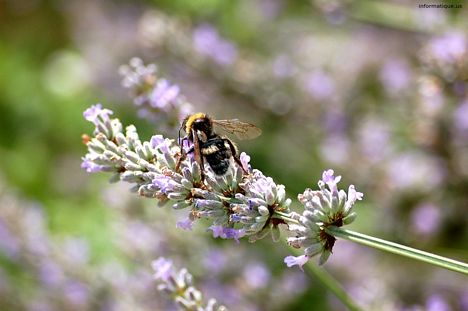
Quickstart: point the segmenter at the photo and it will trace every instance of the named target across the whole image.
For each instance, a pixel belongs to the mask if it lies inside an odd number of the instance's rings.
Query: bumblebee
[[[194,153],[194,158],[200,166],[203,175],[205,160],[216,175],[223,175],[228,171],[232,158],[242,169],[242,165],[240,161],[237,146],[228,138],[217,134],[214,129],[216,127],[236,136],[238,139],[253,139],[261,134],[261,130],[253,124],[242,122],[237,119],[223,120],[215,120],[204,113],[195,113],[185,118],[181,125],[179,132],[179,145],[182,145],[184,140],[188,140],[194,145],[187,153]],[[186,136],[181,139],[180,134],[181,130],[185,130]]]

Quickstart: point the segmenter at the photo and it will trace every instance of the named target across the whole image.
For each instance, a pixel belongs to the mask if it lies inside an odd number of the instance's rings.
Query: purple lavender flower
[[[87,173],[94,173],[98,172],[103,171],[104,167],[105,166],[99,165],[97,164],[88,158],[84,158],[82,164],[81,163],[81,168],[85,169]]]
[[[340,180],[341,180],[341,176],[334,176],[334,171],[331,169],[328,170],[323,172],[322,177],[322,182],[326,184],[330,189],[332,192],[336,192],[337,190],[337,185]]]
[[[176,224],[176,227],[185,230],[192,230],[193,224],[194,221],[192,219],[188,218],[185,219],[180,221],[179,220]]]
[[[221,226],[212,226],[207,229],[212,231],[214,239],[215,238],[230,239],[234,239],[235,241],[239,243],[239,238],[243,237],[246,233],[245,230],[241,229],[228,228]]]
[[[288,243],[295,248],[304,248],[304,255],[296,257],[289,256],[285,259],[285,263],[290,267],[294,265],[303,266],[307,260],[316,255],[321,254],[319,262],[322,264],[327,260],[331,253],[336,239],[324,231],[324,228],[331,226],[341,227],[354,221],[356,217],[356,213],[352,211],[353,206],[357,200],[361,200],[363,196],[362,192],[357,192],[352,184],[350,185],[347,193],[343,190],[338,190],[337,185],[342,176],[335,177],[333,170],[325,170],[321,179],[318,183],[320,190],[314,191],[310,189],[306,189],[304,193],[298,196],[300,202],[304,205],[305,209],[302,215],[294,213],[290,213],[291,218],[297,220],[297,224],[289,224],[289,230],[295,233],[295,236],[288,238]]]
[[[217,30],[213,26],[206,24],[204,24],[199,26],[194,30],[193,35],[193,40],[195,48],[197,52],[212,59],[218,64],[223,66],[227,66],[233,64],[237,57],[237,52],[236,48],[234,44],[220,37]]]
[[[250,162],[251,157],[244,152],[243,151],[240,155],[240,160],[242,164],[243,169],[247,172],[251,172],[252,170],[252,168],[249,162]]]
[[[296,265],[302,270],[303,265],[307,263],[309,259],[309,257],[305,255],[301,255],[299,256],[289,256],[285,257],[284,262],[288,267],[292,267]]]
[[[186,101],[185,97],[180,92],[180,87],[176,85],[171,84],[168,80],[159,78],[156,65],[153,64],[145,65],[141,59],[137,58],[132,58],[128,65],[121,66],[120,73],[123,76],[122,85],[133,93],[134,97],[134,104],[139,107],[138,113],[140,117],[146,118],[158,124],[161,130],[172,130],[179,125],[182,119],[193,110],[192,105]]]
[[[86,110],[84,111],[83,115],[85,118],[87,120],[94,123],[97,127],[98,125],[100,120],[104,122],[109,121],[109,116],[113,114],[112,110],[107,109],[103,109],[101,104],[99,103],[97,104],[92,106]]]
[[[175,270],[171,261],[162,257],[152,262],[153,269],[155,270],[155,279],[159,281],[158,290],[166,292],[171,297],[181,310],[219,311],[227,311],[226,307],[219,305],[215,299],[210,299],[205,303],[203,299],[202,293],[193,287],[192,275],[185,268],[178,271]]]
[[[152,267],[155,271],[154,277],[156,280],[160,279],[164,281],[167,281],[173,272],[173,266],[172,261],[162,257],[161,257],[156,260],[152,262]]]
[[[249,156],[242,152],[241,157],[242,168],[235,164],[231,165],[225,175],[219,177],[207,166],[205,173],[205,177],[202,181],[201,168],[191,156],[179,162],[181,148],[175,142],[160,135],[154,135],[149,142],[141,142],[135,128],[131,126],[127,127],[125,136],[122,132],[122,126],[117,119],[111,119],[102,127],[96,127],[96,136],[87,143],[89,152],[83,159],[82,167],[90,172],[103,171],[114,172],[114,179],[134,183],[133,190],[146,197],[159,199],[160,204],[169,203],[175,209],[190,209],[187,219],[177,224],[179,228],[190,229],[193,222],[199,218],[210,218],[214,224],[210,227],[215,237],[238,240],[247,235],[251,241],[263,238],[270,232],[276,242],[280,236],[278,225],[285,222],[274,213],[288,213],[291,200],[287,199],[284,186],[275,184],[272,179],[263,175],[260,171],[251,169]],[[100,131],[112,134],[112,140]],[[244,171],[251,172],[244,176]]]
[[[243,227],[251,242],[262,238],[271,233],[273,240],[276,241],[279,239],[279,230],[278,225],[285,222],[274,217],[275,212],[280,212],[289,213],[289,207],[291,200],[286,197],[285,186],[275,184],[272,178],[264,176],[259,170],[255,170],[247,177],[241,186],[245,190],[245,194],[237,193],[235,198],[241,202],[240,204],[233,204],[232,211],[235,212],[231,216],[231,221],[238,221]]]

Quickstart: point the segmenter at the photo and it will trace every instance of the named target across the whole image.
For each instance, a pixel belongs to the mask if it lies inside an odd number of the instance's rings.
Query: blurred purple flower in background
[[[245,266],[243,273],[243,277],[245,281],[251,288],[256,289],[267,287],[271,278],[271,274],[267,267],[263,263],[259,262],[250,263]]]
[[[193,284],[193,276],[184,268],[176,271],[171,261],[161,257],[151,263],[155,273],[154,277],[159,284],[157,289],[164,292],[177,304],[179,310],[222,311],[227,311],[227,308],[218,304],[215,299],[211,298],[205,303],[201,292],[196,289]]]
[[[304,83],[304,87],[307,92],[316,100],[321,100],[330,99],[335,92],[336,88],[335,82],[331,76],[321,70],[317,70],[306,76]]]
[[[271,20],[277,17],[281,12],[283,8],[284,4],[284,2],[280,0],[259,0],[261,1],[257,1],[256,5],[258,6],[259,13],[263,15],[263,17],[269,20]]]
[[[155,87],[149,97],[151,106],[165,110],[170,109],[169,105],[172,101],[176,100],[178,95],[179,95],[180,89],[177,85],[172,85],[165,79],[160,79],[157,83]]]
[[[467,52],[468,46],[468,42],[465,36],[465,34],[456,32],[451,32],[442,36],[434,38],[429,42],[428,47],[429,51],[434,58],[441,63],[452,64],[460,60],[463,55]]]
[[[361,121],[358,129],[358,142],[362,153],[369,161],[374,163],[382,160],[386,157],[390,156],[392,149],[392,145],[390,141],[390,127],[385,120],[374,118],[369,118]]]
[[[132,92],[133,100],[134,104],[139,107],[138,113],[140,117],[148,119],[158,125],[159,129],[163,131],[176,128],[181,120],[189,113],[193,110],[192,105],[186,101],[184,96],[181,94],[179,85],[172,84],[166,79],[160,79],[156,64],[150,64],[146,65],[140,58],[135,57],[130,60],[128,64],[120,66],[119,72],[122,77],[122,86]]]
[[[464,289],[466,290],[462,293],[460,300],[460,306],[461,310],[468,310],[468,290]]]
[[[84,284],[78,281],[69,281],[65,286],[63,290],[64,290],[64,295],[73,305],[80,306],[86,306],[88,303],[89,296],[89,292],[88,287]]]
[[[292,61],[287,55],[283,54],[278,56],[273,60],[272,68],[273,70],[273,74],[279,78],[286,78],[291,77],[294,73],[294,65]]]
[[[438,294],[434,294],[429,297],[426,302],[425,310],[430,311],[448,311],[453,310],[443,297],[442,295]]]
[[[319,145],[320,151],[320,155],[324,162],[336,165],[337,164],[344,164],[349,159],[350,149],[351,145],[349,139],[344,136],[340,134],[333,135],[327,136],[325,140],[321,142],[320,147]]]
[[[216,248],[210,248],[207,253],[206,256],[203,256],[203,264],[206,269],[206,270],[210,271],[214,274],[220,273],[222,270],[226,268],[226,263],[227,265],[228,259],[227,254],[220,249]]]
[[[57,287],[62,284],[66,277],[62,268],[58,263],[52,260],[49,260],[42,263],[39,268],[39,278],[42,284],[47,287]]]
[[[379,77],[384,87],[388,94],[393,95],[397,95],[401,92],[409,88],[411,79],[411,72],[409,66],[406,61],[399,59],[392,59],[385,62],[380,72]]]
[[[17,239],[14,234],[10,231],[6,224],[4,220],[0,218],[0,252],[4,255],[8,257],[13,259],[19,255],[20,247],[18,243]]]
[[[176,227],[185,230],[192,230],[194,221],[189,218],[184,218],[186,219],[181,220],[176,223]]]
[[[446,169],[443,162],[425,153],[413,151],[415,152],[406,152],[392,158],[387,166],[387,173],[394,186],[399,189],[407,189],[407,191],[414,189],[418,189],[426,191],[430,191],[442,183],[446,175]]]
[[[169,278],[171,273],[172,273],[173,267],[172,261],[162,257],[155,260],[152,263],[152,268],[153,268],[155,272],[154,277],[156,280],[160,279],[166,282]]]
[[[460,134],[464,137],[468,137],[468,99],[460,103],[453,113],[453,120],[455,128],[458,132]]]
[[[237,56],[237,50],[234,44],[224,39],[220,36],[218,32],[212,25],[207,24],[203,24],[194,29],[193,34],[193,40],[195,48],[199,53],[210,58],[218,64],[225,66],[233,64],[236,60]]]
[[[419,234],[425,235],[429,235],[434,234],[439,227],[441,222],[441,215],[440,208],[434,204],[428,203],[422,203],[413,210],[411,214],[411,221],[412,227],[415,232]]]

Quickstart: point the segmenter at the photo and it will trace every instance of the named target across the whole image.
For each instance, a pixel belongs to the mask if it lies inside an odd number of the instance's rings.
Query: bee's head
[[[203,113],[195,113],[185,118],[182,124],[181,128],[185,128],[184,129],[190,139],[192,134],[192,130],[197,131],[202,131],[207,137],[212,136],[213,130],[213,123],[211,119],[207,114]]]

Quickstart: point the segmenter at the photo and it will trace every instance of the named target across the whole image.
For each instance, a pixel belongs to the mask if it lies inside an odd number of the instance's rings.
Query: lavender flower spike
[[[119,70],[122,77],[122,86],[128,89],[133,93],[134,99],[134,103],[139,109],[139,115],[144,118],[149,119],[159,125],[161,130],[173,129],[179,126],[180,121],[188,114],[193,111],[192,105],[186,101],[185,97],[180,92],[180,86],[172,84],[167,80],[159,77],[156,64],[151,64],[145,65],[141,59],[137,58],[132,58],[128,65],[121,66]]]
[[[285,222],[277,216],[277,212],[289,213],[290,199],[286,198],[285,186],[275,184],[271,178],[264,176],[259,170],[251,170],[249,162],[250,157],[244,153],[241,154],[242,167],[233,163],[224,176],[217,176],[209,167],[205,167],[205,178],[202,180],[201,167],[192,157],[185,157],[181,160],[181,148],[173,140],[165,138],[161,135],[154,135],[150,141],[141,141],[134,126],[128,126],[124,134],[122,125],[118,119],[112,119],[108,117],[112,112],[99,106],[93,106],[85,112],[86,118],[95,124],[94,137],[86,139],[88,152],[83,159],[82,168],[91,173],[102,171],[114,173],[112,181],[120,180],[134,184],[133,190],[143,196],[158,199],[160,205],[169,205],[176,209],[190,209],[185,221],[177,223],[179,228],[190,230],[194,221],[200,218],[209,218],[212,222],[210,229],[215,237],[238,240],[247,235],[252,242],[264,237],[270,232],[275,241],[279,239],[278,225]]]
[[[343,190],[339,190],[337,185],[342,176],[335,177],[333,170],[328,170],[323,173],[322,179],[318,183],[320,190],[316,191],[307,188],[304,193],[298,196],[299,201],[303,204],[305,209],[302,215],[294,213],[289,214],[291,218],[297,221],[297,224],[290,224],[288,229],[296,234],[288,239],[288,243],[295,248],[304,248],[304,255],[297,257],[289,256],[285,258],[285,263],[290,267],[296,265],[301,267],[313,256],[320,254],[319,264],[323,264],[327,260],[331,253],[336,239],[324,231],[325,228],[332,226],[340,227],[351,223],[356,217],[356,213],[351,210],[355,202],[362,199],[363,194],[356,191],[353,185],[350,185],[347,193]]]
[[[178,310],[215,311],[228,311],[226,307],[219,305],[215,299],[210,299],[205,303],[203,299],[202,293],[193,287],[192,275],[185,268],[178,271],[175,270],[171,261],[162,257],[152,262],[152,266],[155,271],[154,277],[159,283],[158,290],[165,292],[177,303]]]

